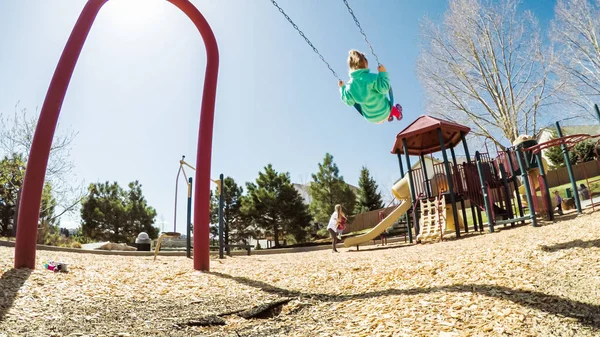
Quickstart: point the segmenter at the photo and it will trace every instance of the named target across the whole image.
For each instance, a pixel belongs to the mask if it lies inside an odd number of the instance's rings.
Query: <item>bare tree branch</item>
[[[87,193],[87,189],[83,182],[78,183],[73,175],[74,163],[71,159],[71,149],[77,133],[69,129],[63,130],[59,124],[51,146],[45,180],[51,184],[53,196],[57,203],[57,207],[64,209],[58,214],[63,215],[74,211],[80,199]],[[9,155],[16,153],[22,154],[27,162],[38,120],[38,114],[31,116],[25,108],[20,108],[18,101],[12,115],[6,114],[0,114],[0,154]]]
[[[557,51],[558,61],[554,67],[558,76],[564,84],[560,92],[565,99],[572,101],[574,106],[589,113],[587,118],[593,118],[592,106],[600,100],[600,11],[600,0],[557,0],[555,11],[555,17],[551,25],[550,35]]]
[[[547,107],[553,103],[549,64],[553,59],[552,54],[542,50],[542,42],[538,22],[530,12],[518,10],[518,0],[503,0],[491,2],[487,0],[452,0],[443,22],[438,25],[426,19],[422,27],[423,44],[418,63],[418,76],[426,92],[427,108],[430,113],[457,121],[470,126],[474,134],[486,137],[501,147],[513,142],[520,134],[534,134],[541,119],[552,119]]]

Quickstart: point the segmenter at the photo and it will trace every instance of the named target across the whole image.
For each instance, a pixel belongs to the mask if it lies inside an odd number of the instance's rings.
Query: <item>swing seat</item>
[[[165,232],[161,234],[157,241],[157,244],[155,248],[154,258],[154,262],[155,261],[158,254],[159,253],[161,244],[164,238],[171,238],[178,239],[181,237],[181,233],[175,232]]]

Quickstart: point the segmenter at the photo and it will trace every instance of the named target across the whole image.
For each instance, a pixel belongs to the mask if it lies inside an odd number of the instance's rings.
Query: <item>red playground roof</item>
[[[409,155],[423,155],[441,151],[441,148],[437,129],[441,128],[446,149],[456,146],[461,140],[461,131],[466,135],[470,132],[470,128],[456,123],[443,120],[426,115],[422,115],[397,135],[396,140],[392,149],[393,154],[397,153],[404,154],[402,139],[406,139]]]

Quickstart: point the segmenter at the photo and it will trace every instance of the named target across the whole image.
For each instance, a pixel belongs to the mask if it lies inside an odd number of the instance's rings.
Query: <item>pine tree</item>
[[[210,219],[209,232],[211,237],[213,241],[212,245],[218,245],[219,233],[219,222],[218,224],[219,219],[218,215],[219,211],[219,197],[216,186],[215,189],[210,191],[210,203],[209,207],[210,213]],[[193,231],[193,224],[192,226],[192,233]]]
[[[590,141],[584,141],[575,145],[569,152],[569,161],[571,165],[575,165],[579,162],[584,162],[596,159],[596,152],[595,143]],[[554,146],[546,150],[545,154],[553,168],[557,168],[565,166],[563,151],[561,146]],[[552,139],[556,139],[558,137],[556,131],[552,131]]]
[[[223,194],[224,198],[224,207],[223,211],[225,240],[228,245],[230,240],[235,243],[242,242],[247,244],[247,240],[251,233],[247,222],[243,218],[241,211],[241,201],[243,192],[243,188],[237,185],[233,178],[227,176],[224,180]]]
[[[589,161],[596,159],[596,149],[595,142],[587,140],[577,144],[570,152],[570,159],[572,163],[581,163]]]
[[[224,200],[223,201],[223,241],[225,245],[242,242],[247,244],[247,239],[252,233],[248,224],[243,218],[241,210],[241,201],[243,192],[243,188],[237,184],[232,177],[226,177],[223,181],[223,186],[222,191]],[[211,221],[217,229],[217,239],[218,237],[218,210],[219,196],[216,188],[211,193]]]
[[[153,226],[156,218],[156,210],[148,205],[142,193],[141,185],[136,181],[129,184],[129,190],[125,191],[117,182],[111,183],[107,182],[103,183],[89,184],[89,195],[83,200],[81,210],[82,228],[82,235],[95,240],[107,240],[113,242],[133,242],[140,232],[146,232],[152,240],[158,236],[158,228]]]
[[[218,222],[219,200],[219,196],[215,187],[215,191],[211,190],[210,193],[210,207],[209,205],[210,213],[210,224],[218,228]],[[193,230],[193,225],[192,228]]]
[[[0,235],[12,236],[12,231],[9,227],[16,228],[15,219],[15,212],[17,212],[17,201],[18,191],[22,188],[26,164],[24,155],[18,153],[14,153],[10,156],[5,156],[0,161]],[[43,189],[39,216],[40,222],[48,223],[48,225],[53,226],[57,224],[58,220],[55,211],[57,204],[54,191],[53,186],[50,182],[45,182]]]
[[[302,197],[294,188],[290,180],[289,173],[277,173],[270,164],[264,168],[264,172],[259,172],[259,175],[255,183],[246,183],[247,195],[242,198],[242,211],[244,218],[257,228],[259,228],[265,232],[274,235],[275,247],[280,247],[279,236],[285,233],[293,235],[297,242],[301,242],[305,240],[310,223],[312,219],[306,206],[302,201]]]
[[[282,212],[283,216],[281,220],[285,233],[293,236],[294,240],[298,243],[306,242],[311,228],[312,217],[308,208],[299,192],[295,189],[289,179],[289,175],[287,175],[287,182],[280,191],[280,200],[285,200],[281,205],[280,211]]]
[[[361,213],[365,212],[379,209],[383,208],[382,195],[377,191],[378,187],[374,179],[370,175],[369,169],[363,166],[361,170],[359,181],[359,186],[360,190],[358,196],[358,198],[355,209],[355,213]]]
[[[552,167],[557,168],[565,166],[564,157],[562,150],[560,146],[555,146],[550,148],[549,148],[545,151],[545,155],[549,160]],[[559,136],[557,136],[557,132],[553,130],[552,133],[551,139],[555,139]]]
[[[125,206],[125,221],[126,227],[123,234],[131,238],[135,238],[141,232],[146,232],[150,238],[156,238],[158,235],[158,228],[154,226],[157,213],[153,207],[149,206],[147,201],[143,195],[142,186],[137,180],[128,184],[129,189],[126,193]]]
[[[339,174],[339,170],[337,166],[333,161],[333,156],[327,152],[322,163],[318,163],[319,170],[316,174],[312,174],[312,182],[309,187],[309,192],[311,196],[311,200],[310,209],[316,221],[320,223],[327,223],[336,204],[341,204],[346,215],[353,211],[356,203],[356,196],[349,186]]]

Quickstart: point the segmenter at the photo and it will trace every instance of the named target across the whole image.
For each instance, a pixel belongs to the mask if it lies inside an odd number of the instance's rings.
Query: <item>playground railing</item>
[[[483,210],[484,208],[484,201],[481,189],[481,185],[479,180],[479,176],[476,165],[475,163],[466,163],[462,164],[464,177],[467,187],[465,193],[468,199],[470,199],[472,203],[478,207]]]
[[[424,173],[422,168],[412,169],[412,175],[414,183],[415,187],[414,185],[416,195],[425,195],[427,181],[426,181]]]

